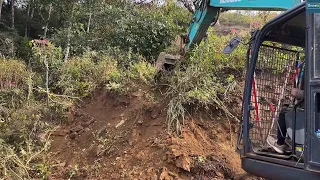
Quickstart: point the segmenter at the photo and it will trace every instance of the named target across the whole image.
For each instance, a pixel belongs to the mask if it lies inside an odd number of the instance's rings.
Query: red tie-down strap
[[[259,109],[258,100],[256,86],[255,80],[254,78],[252,82],[254,101],[255,111],[256,115],[256,119],[258,126],[259,131],[261,139],[263,139],[261,125],[261,120],[259,114]]]
[[[294,74],[292,74],[290,75],[290,79],[292,83],[296,83],[295,80],[296,82],[296,77],[297,77],[299,72],[299,68],[298,65],[294,68],[296,68]]]

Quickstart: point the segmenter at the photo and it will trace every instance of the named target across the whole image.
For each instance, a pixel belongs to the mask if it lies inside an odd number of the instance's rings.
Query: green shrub
[[[118,64],[125,61],[131,58],[130,55],[124,55],[118,54],[117,57],[113,57],[107,54],[109,53],[97,53],[100,54],[99,59],[93,58],[98,55],[93,52],[87,53],[81,57],[75,57],[66,63],[61,69],[61,74],[60,79],[57,85],[62,91],[64,95],[80,97],[87,96],[98,87],[102,85],[106,85],[107,90],[110,90],[125,93],[123,92],[128,92],[129,88],[134,89],[134,84],[139,83],[150,85],[152,84],[154,74],[155,70],[155,67],[143,59],[131,63],[127,66],[122,66]],[[120,57],[124,58],[120,60],[114,58],[119,58]]]
[[[50,145],[49,136],[51,129],[48,123],[42,120],[50,116],[51,112],[45,105],[38,103],[40,104],[32,104],[32,106],[25,106],[16,110],[7,111],[3,122],[0,122],[0,177],[4,177],[14,179],[46,178],[48,176],[50,165],[45,163],[48,156],[48,150]]]
[[[154,77],[156,70],[155,66],[145,61],[141,60],[141,61],[135,63],[131,65],[131,66],[128,71],[128,74],[129,78],[140,82],[146,84],[151,85],[154,79]]]
[[[47,65],[48,67],[48,87],[50,87],[50,91],[58,91],[57,87],[56,85],[58,81],[61,74],[61,68],[64,64],[63,60],[62,49],[49,42],[47,46],[32,44],[30,41],[30,46],[32,46],[32,57],[30,63],[29,61],[29,66],[30,66],[33,72],[37,73],[37,74],[34,78],[34,82],[35,86],[44,87],[46,86],[46,77]]]
[[[170,128],[174,127],[179,133],[186,111],[183,105],[193,104],[207,108],[210,106],[214,106],[218,109],[223,110],[228,115],[235,118],[229,111],[225,104],[225,102],[229,95],[235,91],[237,86],[237,79],[240,77],[245,66],[246,58],[246,46],[240,45],[236,51],[229,55],[222,54],[222,50],[232,37],[228,36],[219,37],[211,33],[207,41],[202,43],[198,46],[189,54],[185,64],[181,67],[177,67],[173,74],[173,76],[169,78],[167,94],[172,98],[169,104],[169,107],[167,112],[168,118],[168,127]]]
[[[71,59],[73,60],[68,61],[65,65],[61,67],[61,75],[58,83],[57,86],[62,89],[64,95],[79,97],[86,96],[88,96],[102,81],[102,76],[103,72],[101,67],[97,65],[89,59],[75,58]]]
[[[121,3],[108,2],[95,15],[92,23],[90,32],[87,32],[84,26],[87,23],[82,20],[87,18],[87,14],[77,14],[78,23],[73,23],[71,41],[71,54],[76,56],[82,54],[88,50],[102,51],[110,47],[118,47],[121,51],[126,52],[130,51],[147,57],[147,59],[156,58],[158,54],[171,44],[174,37],[182,32],[186,32],[191,16],[186,10],[176,5],[172,2],[165,6],[161,7],[157,7],[152,5],[148,7],[137,5],[129,1],[121,1]],[[55,43],[65,48],[67,47],[66,40],[67,28],[64,28],[57,31],[53,37]]]
[[[31,77],[32,73],[28,71],[25,64],[18,60],[11,59],[7,60],[0,60],[0,107],[2,106],[1,105],[7,108],[17,108],[21,106],[26,100],[27,98],[27,94],[29,85],[28,80]]]
[[[226,12],[221,14],[220,19],[221,24],[228,25],[240,25],[249,27],[252,22],[259,19],[257,17],[244,14],[236,13],[230,13]]]
[[[0,59],[0,90],[4,90],[9,88],[12,87],[24,88],[27,83],[26,82],[27,79],[30,73],[27,69],[25,64],[22,62],[18,60],[10,59],[8,60]]]
[[[141,88],[141,85],[145,85],[150,86],[154,85],[154,82],[155,68],[153,65],[143,59],[132,64],[127,68],[126,69],[122,68],[115,68],[107,75],[108,82],[106,86],[107,90],[114,91],[120,93],[128,93],[129,91],[133,91],[137,89]]]
[[[132,64],[141,60],[141,59],[145,59],[142,55],[133,52],[132,49],[129,49],[129,51],[124,51],[118,47],[114,47],[108,46],[107,49],[101,52],[100,52],[104,57],[106,56],[111,58],[117,61],[117,67],[125,69],[128,69],[130,66]]]
[[[171,41],[175,35],[175,31],[174,26],[160,10],[156,8],[145,10],[142,8],[136,7],[133,5],[128,5],[124,7],[107,7],[104,14],[108,17],[106,26],[113,28],[109,32],[105,38],[111,45],[109,46],[118,47],[125,51],[133,50],[133,52],[141,54],[147,57],[155,57],[164,49],[171,44]],[[102,29],[98,31],[100,35],[101,34],[106,34],[100,31],[105,31],[105,27],[101,27]]]

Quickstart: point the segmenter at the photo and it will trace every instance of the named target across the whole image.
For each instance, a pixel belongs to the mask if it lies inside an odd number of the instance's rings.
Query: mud
[[[180,138],[167,132],[166,121],[166,102],[154,103],[147,100],[142,93],[137,92],[130,96],[121,96],[101,91],[92,98],[81,104],[70,112],[68,124],[62,126],[55,132],[51,150],[53,159],[56,165],[50,179],[104,179],[158,179],[163,180],[186,179],[238,179],[245,173],[241,168],[240,157],[235,151],[236,125],[231,125],[222,118],[196,114],[188,118]]]

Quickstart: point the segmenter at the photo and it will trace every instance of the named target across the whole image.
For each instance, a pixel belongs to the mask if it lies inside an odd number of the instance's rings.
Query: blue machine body
[[[185,52],[194,47],[195,45],[200,43],[205,35],[208,29],[212,24],[218,20],[221,9],[226,10],[251,10],[274,11],[284,11],[290,9],[302,2],[299,0],[202,0],[197,8],[190,25],[189,29],[189,33],[186,39]]]

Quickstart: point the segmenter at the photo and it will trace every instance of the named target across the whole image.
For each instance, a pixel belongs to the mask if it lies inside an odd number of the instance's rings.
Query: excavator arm
[[[231,10],[248,10],[271,11],[284,11],[289,9],[301,3],[301,0],[195,0],[194,3],[196,11],[195,12],[189,28],[189,32],[187,36],[184,37],[184,44],[185,42],[184,52],[185,52],[193,48],[195,45],[200,43],[205,35],[209,27],[214,25],[218,20],[219,16],[222,11]]]
[[[195,12],[190,23],[188,34],[182,36],[183,41],[183,45],[181,55],[192,49],[196,45],[200,43],[205,36],[209,27],[215,25],[219,18],[220,13],[225,11],[232,10],[247,10],[270,11],[285,11],[292,8],[300,3],[304,0],[193,0],[193,3],[188,3],[188,5],[194,5],[194,7],[188,7],[189,11]],[[171,67],[177,62],[175,61],[181,60],[181,56],[173,56],[169,54],[165,54],[163,51],[158,57],[156,64],[157,74],[164,69],[169,69],[163,66]],[[183,0],[184,2],[190,0]]]

